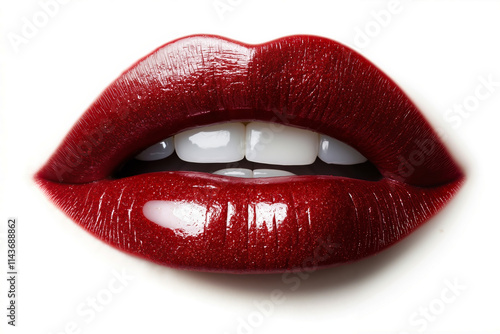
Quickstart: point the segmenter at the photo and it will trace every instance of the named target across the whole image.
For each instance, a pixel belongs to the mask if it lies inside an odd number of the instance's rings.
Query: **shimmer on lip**
[[[64,212],[85,229],[114,247],[157,263],[183,269],[240,273],[257,273],[329,267],[351,262],[376,253],[401,240],[438,212],[460,188],[464,178],[461,170],[417,108],[395,83],[366,59],[349,48],[329,39],[312,36],[292,36],[257,45],[250,45],[215,36],[200,35],[178,39],[159,48],[137,62],[110,85],[89,108],[69,133],[59,148],[35,177],[38,183]],[[186,170],[171,170],[115,176],[121,166],[148,147],[164,139],[194,128],[229,121],[253,121],[278,123],[317,132],[339,140],[352,147],[369,160],[380,174],[376,179],[358,179],[343,175],[303,175],[262,178],[237,178]]]

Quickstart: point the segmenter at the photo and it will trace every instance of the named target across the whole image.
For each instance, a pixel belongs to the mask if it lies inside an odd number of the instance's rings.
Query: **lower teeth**
[[[257,169],[253,170],[244,168],[227,168],[225,169],[221,169],[214,172],[213,174],[228,176],[234,177],[247,178],[260,178],[271,177],[286,176],[290,176],[297,175],[290,172],[281,170],[273,169]]]
[[[381,174],[374,165],[369,162],[353,165],[344,165],[328,164],[317,158],[313,164],[304,166],[284,166],[250,162],[244,159],[235,163],[191,163],[181,160],[174,151],[169,157],[160,160],[152,161],[142,161],[135,159],[130,159],[118,168],[113,174],[113,178],[123,178],[146,173],[179,171],[190,172],[200,172],[232,177],[237,177],[250,179],[259,178],[266,178],[298,175],[296,176],[313,175],[337,176],[372,181],[376,181],[382,178]]]

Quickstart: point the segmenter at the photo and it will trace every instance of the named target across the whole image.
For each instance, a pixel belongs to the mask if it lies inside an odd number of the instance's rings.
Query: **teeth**
[[[222,169],[215,172],[213,174],[228,176],[246,178],[259,178],[270,177],[287,176],[291,176],[296,175],[290,172],[281,170],[271,169],[257,169],[253,170],[242,168],[228,168],[226,169]]]
[[[180,159],[189,162],[203,163],[220,162],[233,162],[238,161],[244,158],[245,125],[241,123],[225,123],[202,127],[186,131],[179,134],[175,135],[175,149]]]
[[[356,150],[350,146],[338,140],[328,136],[324,135],[320,135],[320,140],[319,151],[318,156],[323,162],[331,164],[348,165],[362,163],[368,160]]]
[[[319,137],[317,133],[307,130],[290,127],[271,123],[251,122],[246,127],[246,147],[245,156],[247,160],[261,163],[285,165],[305,165],[312,164],[318,155]]]
[[[229,168],[225,169],[222,169],[215,172],[213,174],[228,176],[246,178],[252,178],[253,176],[252,170],[243,168]]]
[[[283,176],[291,176],[296,175],[290,172],[282,170],[270,169],[255,169],[253,172],[253,177],[256,178],[274,177]]]
[[[163,159],[171,155],[174,151],[174,146],[173,137],[170,137],[149,147],[134,157],[138,160],[145,161],[151,161]]]
[[[224,163],[240,161],[245,157],[248,161],[260,163],[279,165],[308,165],[314,163],[317,157],[327,164],[351,165],[365,162],[367,159],[352,147],[334,138],[307,130],[295,128],[273,123],[255,122],[236,123],[232,122],[207,126],[185,131],[151,146],[134,157],[139,160],[150,161],[163,159],[171,155],[175,150],[180,159],[188,162],[201,163]],[[216,171],[214,174],[246,178],[259,177],[288,176],[293,174],[287,171],[271,169],[258,169],[254,170],[239,168],[228,168]]]

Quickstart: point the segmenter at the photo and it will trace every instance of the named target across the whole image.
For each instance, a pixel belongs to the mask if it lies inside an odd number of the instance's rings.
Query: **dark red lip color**
[[[417,108],[394,82],[362,56],[335,41],[315,36],[291,36],[258,45],[249,45],[215,36],[191,36],[168,43],[139,61],[112,83],[90,107],[69,133],[59,148],[35,177],[38,183],[65,213],[83,227],[104,241],[120,249],[161,264],[184,269],[232,272],[271,272],[332,266],[350,262],[377,253],[405,237],[439,211],[459,189],[464,179],[463,173]],[[117,179],[110,177],[119,165],[146,147],[186,129],[229,120],[262,120],[305,128],[334,137],[356,148],[378,168],[384,178],[377,182],[330,176],[299,176],[263,179],[238,179],[196,172],[158,172]],[[143,208],[147,201],[172,201],[200,211],[190,230],[161,227],[144,217]]]

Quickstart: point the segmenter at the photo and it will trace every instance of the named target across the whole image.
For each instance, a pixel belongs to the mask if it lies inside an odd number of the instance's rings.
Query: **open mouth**
[[[215,36],[200,35],[187,37],[168,43],[137,62],[109,86],[78,121],[58,149],[34,178],[63,211],[81,226],[104,241],[122,250],[161,264],[184,269],[233,272],[282,272],[288,270],[328,267],[350,262],[376,253],[401,240],[439,211],[459,189],[464,179],[463,173],[417,108],[394,82],[362,56],[335,41],[315,36],[291,36],[258,45],[249,45]]]
[[[194,171],[241,178],[261,178],[300,175],[324,175],[339,176],[376,181],[382,177],[377,168],[355,149],[344,143],[328,136],[319,134],[312,131],[273,123],[259,122],[229,122],[219,124],[195,128],[167,138],[147,148],[120,166],[113,175],[116,179],[146,173],[165,171]]]

